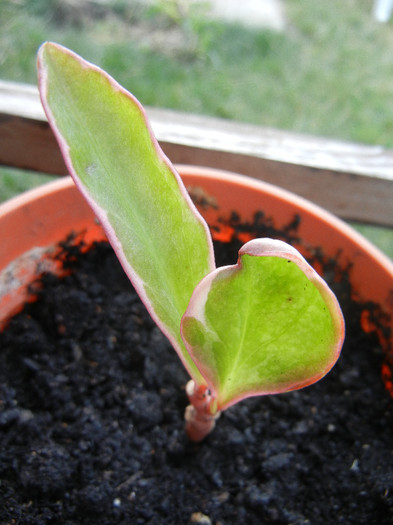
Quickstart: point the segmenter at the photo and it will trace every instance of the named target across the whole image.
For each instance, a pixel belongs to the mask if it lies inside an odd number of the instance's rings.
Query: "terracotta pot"
[[[169,523],[207,522],[205,507],[215,522],[237,523],[240,515],[246,523],[269,522],[349,522],[356,511],[356,523],[387,522],[392,517],[391,488],[391,402],[380,381],[381,354],[375,336],[376,332],[388,358],[384,368],[386,387],[391,386],[389,359],[393,354],[391,336],[393,264],[353,230],[323,210],[287,192],[239,175],[182,166],[179,171],[218,240],[232,240],[232,233],[245,242],[260,224],[287,236],[317,264],[322,262],[332,283],[331,268],[350,278],[352,293],[362,304],[347,301],[356,323],[348,323],[347,338],[351,343],[328,379],[309,390],[242,402],[228,411],[206,443],[192,446],[185,440],[179,408],[186,402],[182,387],[186,375],[173,351],[152,333],[145,332],[138,347],[129,331],[129,303],[122,304],[100,334],[100,344],[90,344],[90,335],[114,307],[107,293],[98,285],[107,302],[83,299],[87,294],[64,294],[63,283],[47,294],[42,311],[44,317],[53,310],[54,323],[45,324],[28,314],[0,335],[14,343],[1,364],[4,411],[0,427],[4,434],[2,463],[6,502],[2,507],[6,523],[26,512],[26,517],[44,511],[55,523],[67,519],[76,522],[96,523],[102,516],[110,523],[142,521]],[[90,210],[70,179],[65,178],[13,199],[0,207],[0,323],[5,326],[9,317],[20,308],[28,296],[28,285],[47,268],[58,271],[63,267],[56,258],[62,251],[59,243],[71,234],[88,244],[105,236]],[[88,303],[87,317],[92,316],[93,323],[82,321],[89,339],[79,346],[73,334],[74,323]],[[128,348],[138,356],[130,361],[121,351],[112,353],[106,350],[116,348],[116,332],[124,341],[118,348]],[[134,331],[150,323],[142,309],[135,309]],[[106,277],[105,256],[88,267],[101,268],[100,278]],[[338,284],[344,300],[348,298],[347,280]],[[364,329],[374,333],[358,336],[359,316]],[[83,272],[74,276],[78,282],[100,282],[87,280]],[[167,420],[163,422],[161,412],[164,403],[172,405],[165,408]],[[152,342],[148,351],[144,348],[146,339]],[[94,317],[105,307],[104,317]],[[58,303],[65,307],[59,317]],[[120,317],[125,331],[116,324]],[[101,246],[101,256],[110,250]],[[324,264],[332,258],[339,264]],[[121,520],[122,513],[133,518]],[[20,349],[21,359],[13,359]],[[359,493],[368,496],[358,501]],[[45,337],[38,337],[41,327]]]
[[[393,345],[391,337],[393,302],[393,263],[368,241],[343,222],[319,207],[291,193],[268,184],[246,177],[222,171],[185,166],[179,166],[179,170],[187,187],[196,200],[202,213],[213,228],[213,236],[223,239],[231,234],[230,222],[232,211],[236,211],[242,222],[252,222],[257,211],[262,209],[266,217],[274,217],[276,229],[286,225],[297,216],[301,217],[296,234],[302,241],[296,245],[307,257],[311,255],[321,246],[325,257],[339,258],[341,267],[351,267],[350,276],[354,297],[360,301],[377,303],[386,319],[386,331],[379,332],[381,343],[389,355]],[[28,296],[28,286],[44,269],[60,267],[54,258],[58,250],[57,244],[72,232],[82,236],[87,243],[104,238],[104,234],[91,211],[69,177],[63,178],[17,197],[0,206],[0,308],[0,327],[19,309]],[[364,318],[364,329],[374,329],[370,319]],[[249,240],[245,232],[244,241]],[[384,372],[389,376],[389,369]]]

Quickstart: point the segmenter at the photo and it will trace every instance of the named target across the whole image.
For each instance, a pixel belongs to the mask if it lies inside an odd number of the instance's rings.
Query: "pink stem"
[[[215,400],[212,396],[207,386],[203,385],[197,386],[193,380],[190,380],[186,386],[186,392],[191,404],[187,407],[185,412],[186,430],[189,439],[193,441],[198,442],[205,438],[214,428],[216,419],[219,417],[220,413],[216,408]]]

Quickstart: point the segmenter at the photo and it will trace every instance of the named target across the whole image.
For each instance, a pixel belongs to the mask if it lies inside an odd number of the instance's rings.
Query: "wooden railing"
[[[378,146],[367,146],[308,136],[213,118],[193,115],[167,110],[149,108],[148,113],[153,129],[165,152],[173,162],[200,165],[230,170],[275,184],[305,197],[347,220],[354,220],[372,224],[393,227],[393,152]],[[43,113],[36,87],[0,81],[0,165],[61,175],[67,173],[56,142]]]

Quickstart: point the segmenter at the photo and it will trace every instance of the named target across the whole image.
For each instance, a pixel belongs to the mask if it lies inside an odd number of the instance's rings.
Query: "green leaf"
[[[57,138],[70,173],[102,223],[120,261],[153,318],[174,346],[191,376],[199,383],[203,383],[200,373],[188,355],[180,336],[180,321],[196,284],[215,267],[211,238],[207,226],[192,203],[178,175],[161,150],[150,130],[145,113],[139,102],[108,75],[69,50],[53,43],[45,43],[40,49],[38,57],[40,94],[45,111]]]
[[[193,358],[198,363],[213,397],[217,399],[219,411],[248,396],[278,393],[303,387],[316,381],[329,371],[337,359],[342,345],[344,334],[344,324],[340,308],[335,297],[326,284],[295,249],[285,243],[268,239],[258,239],[245,244],[240,251],[237,265],[220,268],[205,277],[195,290],[182,321],[182,335],[187,347]]]

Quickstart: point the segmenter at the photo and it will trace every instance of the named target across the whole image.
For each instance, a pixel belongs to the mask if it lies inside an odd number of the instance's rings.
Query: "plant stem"
[[[202,440],[214,429],[216,421],[220,415],[220,413],[217,409],[216,399],[212,397],[207,385],[196,385],[194,381],[190,380],[186,386],[186,392],[191,404],[187,407],[185,412],[186,430],[188,436],[190,440],[197,442]]]

